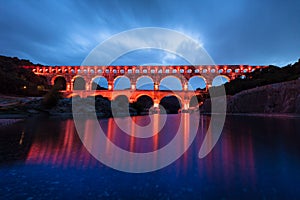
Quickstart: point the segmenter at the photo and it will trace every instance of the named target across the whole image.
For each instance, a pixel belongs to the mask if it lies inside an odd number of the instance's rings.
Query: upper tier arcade
[[[183,90],[187,90],[189,80],[193,77],[197,76],[202,78],[206,84],[206,89],[212,86],[212,82],[217,76],[221,76],[225,78],[229,81],[233,80],[238,77],[246,75],[246,74],[266,67],[268,66],[231,65],[208,65],[186,66],[23,66],[24,68],[31,69],[37,75],[46,77],[49,85],[54,85],[56,79],[60,77],[65,79],[66,84],[65,91],[74,91],[74,81],[78,78],[83,78],[85,85],[82,89],[91,91],[93,82],[98,77],[103,77],[107,80],[108,86],[108,90],[114,90],[114,83],[116,79],[123,76],[129,78],[131,85],[130,89],[135,90],[136,88],[136,83],[140,77],[145,76],[151,78],[154,84],[154,90],[160,90],[159,86],[162,80],[163,79],[169,76],[175,77],[180,80]]]

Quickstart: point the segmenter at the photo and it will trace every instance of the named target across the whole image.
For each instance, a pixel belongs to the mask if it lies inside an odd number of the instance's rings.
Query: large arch
[[[57,87],[59,91],[60,90],[66,90],[66,87],[67,83],[65,77],[61,76],[54,76],[52,80],[54,87]]]
[[[85,90],[86,88],[86,83],[85,79],[81,76],[76,76],[72,79],[73,85],[73,90]]]
[[[154,90],[154,83],[153,79],[149,76],[141,76],[137,79],[136,84],[136,89],[139,90]]]
[[[222,85],[228,82],[230,82],[230,78],[224,75],[219,75],[215,77],[214,78],[212,82],[212,86],[216,86],[214,87]]]
[[[125,114],[123,113],[129,114],[129,100],[127,96],[125,95],[119,95],[115,97],[111,103],[112,111],[113,113],[119,115],[117,114],[122,113]]]
[[[207,85],[207,83],[206,79],[202,76],[197,75],[192,77],[191,77],[188,82],[188,90],[193,91],[206,89]]]
[[[126,76],[119,76],[115,78],[114,81],[114,90],[126,90],[131,88],[131,83],[130,79]]]
[[[142,95],[137,96],[135,100],[135,103],[133,104],[135,108],[139,113],[144,112],[149,112],[149,109],[154,106],[154,101],[151,96],[144,94],[140,94]]]
[[[94,77],[91,81],[91,86],[92,90],[108,90],[108,82],[106,78],[102,76],[98,76]]]
[[[178,113],[178,112],[182,107],[183,106],[182,101],[180,97],[174,94],[170,95],[167,95],[161,98],[159,104],[160,108],[163,107],[167,114],[174,114]]]
[[[170,75],[171,76],[167,76],[162,79],[161,80],[159,84],[159,90],[174,90],[172,91],[178,90],[176,91],[181,90],[183,90],[181,81],[178,77]]]

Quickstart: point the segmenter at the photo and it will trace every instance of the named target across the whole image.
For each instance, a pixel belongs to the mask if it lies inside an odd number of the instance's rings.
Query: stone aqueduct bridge
[[[173,95],[177,97],[184,109],[188,109],[190,101],[193,96],[205,93],[207,93],[209,87],[211,87],[213,81],[217,76],[221,76],[230,81],[254,71],[268,66],[231,65],[201,65],[197,66],[23,66],[24,68],[31,69],[36,75],[43,76],[47,79],[49,85],[54,85],[57,79],[63,79],[65,83],[64,93],[70,96],[74,95],[78,95],[82,97],[100,95],[113,101],[117,96],[126,95],[130,103],[137,101],[138,98],[144,95],[151,97],[154,103],[154,107],[158,106],[161,99],[167,96]],[[163,79],[170,76],[179,79],[183,90],[177,91],[160,90],[160,84]],[[205,81],[206,87],[204,90],[192,91],[188,89],[189,80],[194,77],[200,77]],[[146,77],[144,76],[151,78],[153,82],[153,90],[138,90],[136,86],[141,77]],[[116,81],[120,77],[125,77],[129,78],[131,84],[130,89],[124,90],[117,90],[113,87]],[[107,90],[94,90],[92,86],[96,78],[103,77],[107,80]],[[78,79],[81,79],[82,86],[76,89],[77,84],[75,84]]]

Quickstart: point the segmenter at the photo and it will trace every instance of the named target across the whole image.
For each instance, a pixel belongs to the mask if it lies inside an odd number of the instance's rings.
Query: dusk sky
[[[212,0],[202,1],[198,0],[192,1],[153,0],[111,1],[70,1],[0,0],[0,54],[3,55],[28,59],[35,63],[40,63],[46,65],[80,65],[91,50],[99,44],[113,35],[130,29],[146,27],[158,27],[172,29],[183,33],[198,41],[213,59],[216,64],[243,64],[258,65],[273,64],[281,66],[297,61],[300,57],[300,0],[232,0],[224,1]],[[139,64],[153,62],[160,62],[164,64],[181,64],[185,62],[161,51],[153,52],[133,53],[123,60],[124,64]]]

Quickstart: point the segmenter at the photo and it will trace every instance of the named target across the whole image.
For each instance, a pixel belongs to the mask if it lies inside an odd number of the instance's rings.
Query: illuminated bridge
[[[125,95],[131,103],[136,102],[142,96],[148,96],[154,101],[154,107],[158,106],[162,98],[173,95],[177,97],[184,109],[189,109],[191,99],[195,96],[207,93],[209,88],[214,85],[214,81],[218,79],[222,79],[228,82],[237,78],[245,76],[248,73],[267,67],[266,66],[232,65],[201,65],[197,66],[22,66],[30,69],[37,75],[45,77],[49,85],[54,85],[59,82],[61,84],[60,88],[65,95],[70,97],[76,95],[83,97],[100,95],[114,101],[119,95]],[[162,84],[171,78],[175,79],[172,83],[176,83],[181,87],[176,89],[168,89]],[[196,79],[203,83],[201,87],[191,87],[191,83]],[[140,87],[143,83],[147,83],[147,89]],[[117,89],[117,85],[122,87]],[[126,88],[121,86],[128,85]]]

